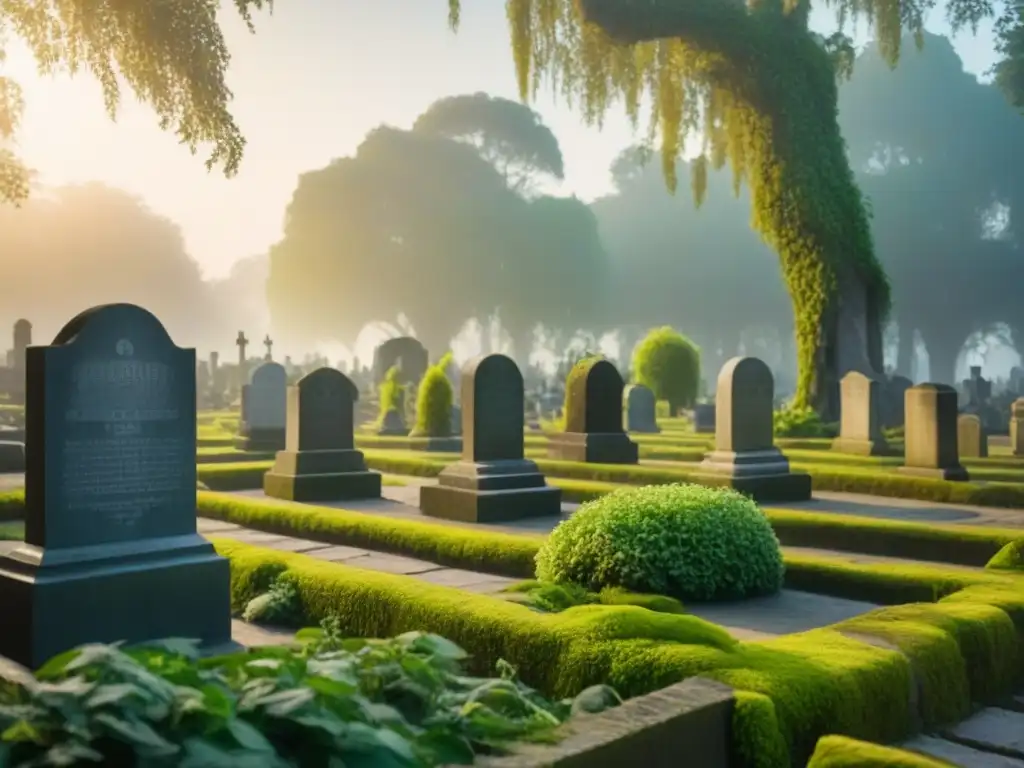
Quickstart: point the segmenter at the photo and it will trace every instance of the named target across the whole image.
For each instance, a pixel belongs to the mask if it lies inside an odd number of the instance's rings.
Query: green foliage
[[[830,735],[820,738],[807,768],[949,768],[949,763],[916,753],[853,739],[845,736]]]
[[[1007,543],[998,553],[993,556],[985,566],[987,569],[1000,570],[1024,571],[1024,538]]]
[[[668,401],[673,415],[681,408],[690,407],[696,399],[700,382],[700,350],[686,337],[672,328],[667,326],[651,330],[635,349],[632,364],[635,381],[650,388],[654,393],[657,400]]]
[[[553,740],[555,727],[570,716],[574,701],[549,702],[514,678],[515,670],[501,662],[499,679],[476,679],[461,674],[465,651],[436,635],[410,632],[388,640],[344,639],[336,618],[321,629],[300,632],[305,648],[266,647],[201,662],[194,644],[176,639],[128,651],[115,646],[87,645],[54,658],[35,674],[11,669],[0,692],[0,753],[6,765],[102,763],[114,765],[249,765],[270,768],[335,763],[356,767],[399,768],[473,763],[475,755],[499,752],[514,742]],[[587,690],[581,708],[620,701],[613,691]]]
[[[428,368],[419,385],[416,407],[416,425],[410,436],[445,437],[451,436],[451,419],[453,400],[453,388],[447,377],[447,370],[452,358],[450,351],[436,363]]]
[[[125,82],[137,98],[155,109],[161,128],[173,130],[182,143],[194,151],[201,145],[212,145],[206,167],[222,166],[228,177],[235,175],[246,143],[227,108],[231,95],[224,78],[230,57],[215,13],[206,0],[182,0],[172,3],[150,0],[125,4],[111,0],[76,0],[72,2],[10,3],[0,8],[0,26],[26,42],[42,74],[89,71],[100,83],[107,112],[115,118],[121,99],[121,84]],[[0,150],[0,201],[20,202],[28,196],[30,173],[7,148]],[[23,98],[17,83],[0,76],[0,141],[8,145],[17,129],[23,110]],[[252,30],[251,11],[270,7],[270,0],[232,0],[237,11]],[[0,60],[6,53],[0,43]]]
[[[568,583],[557,584],[532,580],[528,580],[511,586],[503,590],[505,597],[516,602],[520,602],[536,610],[551,613],[558,613],[573,607],[592,604],[611,605],[633,605],[657,612],[682,614],[686,611],[678,600],[661,595],[642,594],[630,592],[616,587],[607,587],[596,593],[588,591],[578,584]]]
[[[619,490],[582,506],[572,517],[558,525],[537,554],[537,578],[542,581],[579,584],[593,591],[610,586],[686,599],[704,600],[729,599],[774,593],[781,588],[784,570],[779,544],[764,513],[749,499],[729,489],[715,489],[692,485],[667,485]]]
[[[775,438],[812,438],[835,437],[837,433],[836,425],[824,423],[814,409],[789,405],[773,412],[773,426]]]
[[[378,391],[379,401],[379,412],[378,421],[382,423],[387,414],[394,409],[404,414],[404,408],[406,389],[400,380],[400,367],[396,365],[388,369]]]
[[[581,404],[585,402],[587,377],[590,370],[596,362],[604,359],[603,355],[588,352],[584,352],[572,365],[566,377],[563,407],[563,429],[570,429],[571,415],[576,411],[581,411]]]
[[[252,599],[243,611],[242,618],[247,622],[290,627],[301,624],[303,620],[303,611],[296,586],[286,578],[282,576],[272,582],[267,592]]]

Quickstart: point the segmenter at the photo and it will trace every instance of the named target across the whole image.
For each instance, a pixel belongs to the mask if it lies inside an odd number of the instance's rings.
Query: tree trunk
[[[913,363],[916,353],[914,341],[914,330],[908,322],[898,322],[897,351],[893,374],[912,379],[913,369]]]
[[[936,334],[925,337],[925,346],[928,354],[929,366],[929,381],[957,386],[956,373],[957,362],[963,349],[963,341],[956,343],[957,335]]]

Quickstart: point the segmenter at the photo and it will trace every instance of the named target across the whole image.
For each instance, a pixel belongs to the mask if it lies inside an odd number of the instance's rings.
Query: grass
[[[739,688],[732,730],[735,764],[755,768],[779,768],[807,761],[821,736],[837,732],[869,741],[892,742],[908,736],[918,716],[929,729],[963,715],[974,701],[989,701],[1020,679],[1021,631],[1024,627],[1024,579],[987,573],[937,603],[880,609],[842,624],[762,642],[738,643],[720,628],[691,616],[651,612],[635,606],[584,605],[556,613],[539,613],[511,602],[432,585],[407,577],[374,572],[218,539],[215,545],[232,563],[232,603],[237,610],[267,588],[270,580],[285,572],[296,587],[306,620],[313,623],[329,613],[340,616],[344,633],[356,636],[390,636],[412,629],[434,631],[465,647],[481,671],[503,657],[515,666],[524,680],[552,696],[570,696],[590,684],[609,683],[627,697],[645,693],[697,674]],[[885,637],[897,650],[864,641],[865,634]],[[921,693],[916,712],[907,691],[916,685]]]

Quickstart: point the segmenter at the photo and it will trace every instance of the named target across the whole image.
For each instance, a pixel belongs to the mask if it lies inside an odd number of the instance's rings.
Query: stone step
[[[1024,713],[996,707],[988,707],[942,733],[943,737],[985,752],[998,754],[1024,761]]]
[[[1024,761],[1005,756],[984,751],[938,737],[921,735],[901,744],[901,748],[933,757],[963,768],[1024,768]]]

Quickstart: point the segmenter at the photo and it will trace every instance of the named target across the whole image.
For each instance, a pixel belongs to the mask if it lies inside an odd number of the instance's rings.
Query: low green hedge
[[[828,735],[820,739],[806,768],[952,768],[949,763],[916,753],[836,735]]]
[[[556,614],[539,613],[514,603],[429,584],[412,578],[364,570],[217,538],[216,548],[232,562],[232,606],[239,611],[286,570],[309,622],[331,615],[340,615],[344,634],[386,637],[414,629],[439,633],[466,648],[481,672],[503,657],[515,666],[525,681],[552,696],[570,696],[592,684],[608,684],[627,697],[643,694],[691,676],[709,677],[740,689],[733,724],[734,759],[743,768],[784,768],[807,761],[821,736],[838,732],[869,741],[894,742],[909,735],[918,716],[929,729],[963,717],[974,701],[986,701],[1009,690],[1019,679],[1024,623],[1024,590],[1019,576],[986,577],[990,582],[966,588],[938,603],[881,609],[832,627],[751,643],[736,643],[722,629],[694,617],[651,612],[635,606],[582,605]],[[863,635],[881,635],[901,652],[862,641]],[[921,690],[918,712],[912,711],[909,692],[914,684]]]

